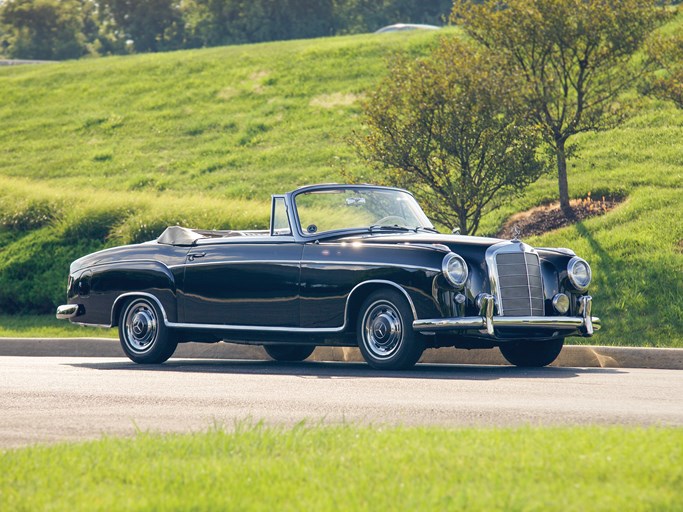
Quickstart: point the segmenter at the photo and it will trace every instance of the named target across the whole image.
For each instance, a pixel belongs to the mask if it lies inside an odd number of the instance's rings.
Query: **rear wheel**
[[[130,301],[122,310],[119,320],[119,335],[121,346],[128,357],[133,361],[140,364],[156,364],[163,363],[174,353],[178,342],[174,332],[166,327],[159,307],[152,301],[146,298],[137,298]]]
[[[551,364],[559,355],[563,347],[564,339],[560,339],[543,341],[531,340],[518,341],[505,343],[500,345],[500,350],[505,359],[511,364],[520,367],[542,367]]]
[[[277,361],[290,362],[296,362],[305,360],[311,355],[315,348],[315,346],[300,345],[264,345],[264,349],[271,358]]]
[[[409,304],[405,297],[396,291],[387,289],[374,292],[366,299],[361,307],[357,325],[357,339],[360,350],[367,363],[376,369],[401,370],[414,366],[421,356],[424,349],[424,343],[419,335],[413,331],[412,324],[414,317]]]

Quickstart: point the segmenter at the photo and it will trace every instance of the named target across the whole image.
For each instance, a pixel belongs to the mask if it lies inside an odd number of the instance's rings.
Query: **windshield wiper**
[[[412,231],[412,229],[404,226],[393,225],[372,225],[368,227],[370,232],[377,231],[387,230],[392,231],[400,231],[404,232],[408,231]]]
[[[372,225],[367,228],[371,231],[369,232],[386,230],[387,231],[398,231],[405,232],[412,231],[417,233],[420,232],[439,233],[439,231],[434,228],[427,227],[423,226],[410,227],[395,225]]]

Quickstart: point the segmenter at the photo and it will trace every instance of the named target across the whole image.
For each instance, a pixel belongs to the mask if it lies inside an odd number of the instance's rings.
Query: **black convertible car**
[[[499,348],[507,361],[518,366],[545,366],[556,359],[567,336],[590,336],[601,326],[598,318],[591,316],[591,297],[585,293],[591,281],[591,267],[569,249],[533,248],[520,241],[438,234],[409,191],[368,185],[329,184],[304,187],[272,198],[271,222],[269,231],[204,231],[170,226],[156,241],[104,250],[72,262],[68,282],[68,304],[58,307],[57,317],[81,324],[118,327],[121,344],[128,357],[138,363],[161,363],[170,357],[180,341],[218,342],[223,341],[263,345],[271,358],[284,361],[304,360],[319,345],[358,346],[367,362],[375,368],[400,369],[412,367],[426,347]]]

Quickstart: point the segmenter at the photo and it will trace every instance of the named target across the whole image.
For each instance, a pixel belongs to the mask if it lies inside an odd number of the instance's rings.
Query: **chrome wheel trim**
[[[140,354],[148,352],[153,346],[158,337],[159,332],[157,315],[152,305],[145,301],[136,301],[129,306],[125,314],[124,327],[124,337],[127,345],[131,351]]]
[[[391,303],[385,300],[381,300],[374,303],[367,309],[362,322],[362,340],[369,353],[376,359],[388,359],[395,355],[400,348],[404,337],[403,322],[399,313],[395,306]]]

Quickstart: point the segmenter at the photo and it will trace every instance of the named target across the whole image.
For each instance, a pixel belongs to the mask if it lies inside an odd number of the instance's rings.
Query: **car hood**
[[[452,250],[455,248],[464,246],[481,248],[485,249],[495,244],[507,241],[501,239],[495,238],[460,235],[450,235],[435,233],[405,233],[393,234],[370,234],[345,238],[351,240],[363,243],[382,244],[403,244],[436,245],[443,245],[448,247]]]
[[[345,240],[351,240],[366,244],[407,244],[419,246],[430,246],[437,250],[449,250],[457,253],[484,254],[489,247],[502,243],[510,243],[514,241],[496,238],[460,235],[450,235],[435,233],[422,233],[378,234],[369,234],[345,238]],[[567,248],[535,247],[534,249],[542,256],[560,255],[566,259],[575,256],[575,252]],[[514,242],[523,242],[518,240]]]

